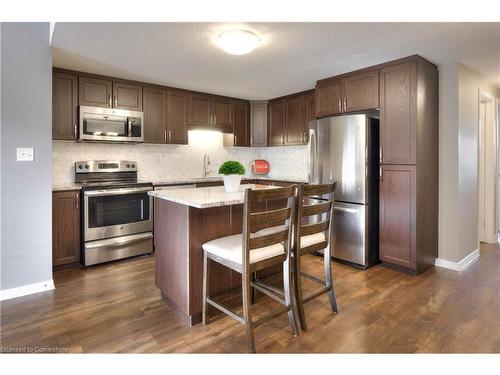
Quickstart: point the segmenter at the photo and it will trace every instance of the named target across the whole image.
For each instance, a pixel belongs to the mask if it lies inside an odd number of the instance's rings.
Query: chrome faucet
[[[203,177],[204,179],[207,178],[208,174],[210,174],[211,173],[210,168],[211,164],[210,163],[210,159],[208,155],[206,154],[204,155],[203,166]]]

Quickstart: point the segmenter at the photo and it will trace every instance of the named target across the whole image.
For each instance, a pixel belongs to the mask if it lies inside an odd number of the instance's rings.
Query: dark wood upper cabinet
[[[154,87],[143,87],[143,94],[144,124],[144,142],[157,144],[166,143],[167,139],[166,133],[167,113],[166,115],[167,107],[166,90]]]
[[[213,107],[212,112],[214,116],[214,125],[218,128],[228,131],[228,132],[232,132],[232,111],[231,100],[224,98],[214,97],[212,102]]]
[[[212,104],[212,100],[211,96],[207,95],[199,94],[189,94],[189,125],[198,125],[205,126],[213,124]]]
[[[52,138],[59,140],[76,140],[78,137],[78,77],[74,75],[54,72],[53,77],[52,103],[53,111],[52,120],[53,124],[52,129]]]
[[[249,135],[249,103],[245,101],[232,101],[232,111],[233,121],[232,119],[234,138],[234,146],[250,146]]]
[[[143,99],[142,86],[140,85],[116,81],[118,82],[113,82],[113,108],[124,109],[134,111],[142,111],[143,105]]]
[[[186,92],[168,89],[167,94],[167,143],[172,144],[188,144],[188,120],[189,96]]]
[[[52,195],[52,213],[53,221],[52,225],[53,237],[53,265],[55,266],[72,263],[76,263],[80,261],[80,191],[64,191],[62,192],[54,192]]]
[[[416,137],[417,128],[416,124],[417,106],[417,61],[411,61],[409,62],[386,67],[380,70],[380,146],[381,162],[385,164],[416,164]]]
[[[343,79],[344,97],[344,111],[349,112],[369,109],[378,108],[379,106],[379,69],[347,76]]]
[[[305,130],[304,143],[306,144],[308,143],[309,131],[309,122],[314,121],[316,118],[315,92],[313,91],[305,95],[305,103],[306,115],[305,113],[306,121]]]
[[[416,270],[416,166],[389,165],[381,165],[380,192],[380,223],[379,252],[380,260],[389,263],[401,266],[411,270]]]
[[[112,101],[113,85],[112,81],[108,80],[101,79],[83,76],[79,76],[79,104],[81,105],[101,107],[111,108],[113,105]]]
[[[326,79],[317,82],[316,89],[315,88],[316,96],[315,100],[316,102],[316,110],[317,108],[316,117],[323,117],[328,116],[342,112],[342,102],[343,94],[342,83],[341,79]]]
[[[284,101],[281,99],[274,101],[270,101],[268,105],[268,146],[280,146],[284,145]]]
[[[284,135],[285,141],[285,145],[297,145],[304,144],[304,139],[306,131],[305,124],[306,124],[305,117],[305,100],[304,95],[297,95],[299,96],[289,97],[284,100],[284,119],[285,129]]]
[[[267,146],[267,117],[268,107],[267,102],[261,101],[263,102],[254,102],[250,103],[250,147],[263,147]]]

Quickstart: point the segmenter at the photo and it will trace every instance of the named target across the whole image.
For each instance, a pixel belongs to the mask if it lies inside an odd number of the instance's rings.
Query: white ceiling
[[[250,99],[267,99],[308,89],[313,88],[316,80],[413,54],[419,54],[438,65],[456,62],[461,62],[481,74],[496,86],[500,88],[500,23],[249,23],[245,24],[205,23],[56,23],[52,41],[54,66],[213,93]],[[253,52],[247,55],[237,56],[226,54],[212,42],[223,29],[244,28],[255,32],[262,38],[262,44]]]

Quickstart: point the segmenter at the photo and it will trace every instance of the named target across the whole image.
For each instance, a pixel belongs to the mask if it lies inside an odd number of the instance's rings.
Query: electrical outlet
[[[32,148],[17,148],[17,161],[34,161],[34,149]]]

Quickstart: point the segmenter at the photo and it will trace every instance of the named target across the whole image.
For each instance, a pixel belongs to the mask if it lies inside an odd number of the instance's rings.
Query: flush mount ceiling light
[[[243,55],[248,53],[254,50],[258,45],[260,41],[256,34],[249,31],[243,30],[230,30],[232,31],[227,31],[220,34],[217,41],[218,45],[225,51],[228,53],[236,55]]]

